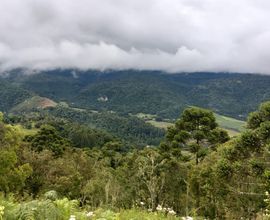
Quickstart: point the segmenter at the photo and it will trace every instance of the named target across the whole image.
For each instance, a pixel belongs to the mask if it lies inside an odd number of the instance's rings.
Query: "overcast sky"
[[[32,69],[70,68],[91,69],[125,69],[130,68],[164,70],[169,72],[194,71],[215,71],[238,72],[270,73],[270,0],[265,0],[0,0],[0,71],[22,67]]]

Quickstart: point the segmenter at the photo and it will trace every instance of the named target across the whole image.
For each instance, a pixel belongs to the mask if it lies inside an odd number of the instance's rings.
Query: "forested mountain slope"
[[[11,109],[13,107],[22,102],[26,99],[32,96],[32,92],[19,87],[20,86],[13,85],[6,80],[1,78],[0,79],[0,110],[3,111],[7,111]]]
[[[217,73],[191,73],[171,74],[154,71],[109,71],[105,72],[93,71],[88,71],[84,72],[76,70],[55,70],[43,72],[36,74],[21,75],[18,70],[13,72],[5,80],[10,87],[5,88],[5,92],[12,90],[12,96],[16,96],[14,100],[26,98],[33,93],[40,96],[49,98],[58,102],[64,101],[75,107],[97,110],[110,110],[115,111],[121,114],[135,113],[146,113],[158,115],[159,117],[173,119],[177,118],[182,110],[187,106],[194,105],[211,109],[218,113],[236,118],[243,119],[247,116],[248,112],[255,110],[260,102],[270,99],[270,77],[262,75]],[[4,108],[0,110],[7,110],[18,101],[11,103]],[[15,93],[19,88],[22,92]],[[9,94],[4,96],[9,98]]]

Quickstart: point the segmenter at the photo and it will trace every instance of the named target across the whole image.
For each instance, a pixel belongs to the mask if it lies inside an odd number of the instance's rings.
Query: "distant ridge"
[[[2,102],[0,106],[0,111],[8,111],[29,97],[34,96],[46,97],[57,102],[65,102],[72,107],[101,111],[113,111],[124,115],[141,113],[157,115],[160,119],[168,119],[173,120],[179,117],[180,113],[188,106],[197,106],[210,109],[219,114],[236,118],[241,120],[245,120],[248,114],[256,109],[261,102],[270,100],[270,76],[250,74],[224,73],[188,73],[170,74],[158,71],[138,71],[134,70],[118,71],[109,71],[103,72],[90,70],[88,71],[82,71],[70,69],[56,69],[37,73],[39,74],[26,75],[18,70],[11,73],[2,80],[6,88],[2,87],[0,97]]]

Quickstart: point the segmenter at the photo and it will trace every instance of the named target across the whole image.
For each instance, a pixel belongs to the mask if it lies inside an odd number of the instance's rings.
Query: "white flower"
[[[168,213],[171,215],[175,215],[177,213],[175,211],[171,209],[170,211],[169,209]]]
[[[75,215],[71,215],[69,220],[76,220],[76,216]]]
[[[91,211],[87,213],[86,216],[89,217],[93,217],[94,216],[94,212]]]
[[[156,209],[158,211],[162,211],[162,209],[163,209],[161,205],[158,205]]]
[[[266,196],[269,196],[269,192],[267,190],[265,193]]]
[[[140,205],[144,206],[142,205],[145,205],[145,203],[141,201],[140,204]]]

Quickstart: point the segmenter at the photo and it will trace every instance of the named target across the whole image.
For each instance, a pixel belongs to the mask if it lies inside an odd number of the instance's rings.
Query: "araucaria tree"
[[[166,145],[169,145],[169,148],[177,150],[178,149],[183,150],[181,149],[187,150],[193,153],[195,157],[195,163],[198,164],[201,159],[205,156],[209,148],[215,149],[219,144],[224,143],[229,140],[228,134],[224,129],[219,128],[214,115],[211,111],[204,109],[196,107],[190,107],[185,110],[177,121],[175,126],[169,128],[166,137]]]

